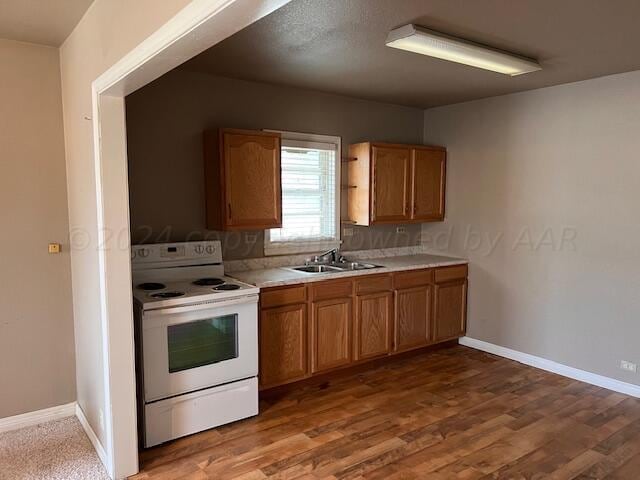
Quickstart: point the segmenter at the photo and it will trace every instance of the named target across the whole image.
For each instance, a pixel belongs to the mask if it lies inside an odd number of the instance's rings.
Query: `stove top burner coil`
[[[219,278],[203,278],[197,280],[193,282],[194,285],[201,286],[216,286],[224,284],[224,280],[223,280]]]
[[[166,292],[161,292],[150,295],[154,298],[163,299],[165,299],[174,298],[184,296],[185,294],[184,292],[174,291],[168,291]]]
[[[162,289],[166,288],[166,285],[161,283],[151,282],[146,282],[138,285],[137,288],[147,291],[161,290]]]
[[[239,285],[231,284],[224,284],[214,288],[214,290],[221,291],[225,291],[236,290],[240,289],[240,286]]]

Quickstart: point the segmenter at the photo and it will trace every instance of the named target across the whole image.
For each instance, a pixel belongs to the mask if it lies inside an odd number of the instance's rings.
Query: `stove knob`
[[[145,248],[141,249],[140,249],[138,254],[139,254],[140,257],[145,258],[149,256],[149,250]]]
[[[133,249],[131,249],[131,258],[132,260],[136,258],[137,254],[137,250]]]
[[[215,253],[215,249],[213,245],[208,245],[206,248],[206,252],[209,254],[213,254]]]
[[[196,245],[194,250],[196,254],[202,254],[204,249],[202,245]]]

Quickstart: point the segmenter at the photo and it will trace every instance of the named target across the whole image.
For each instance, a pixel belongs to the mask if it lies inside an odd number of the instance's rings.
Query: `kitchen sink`
[[[307,273],[335,273],[345,271],[367,270],[368,269],[379,268],[378,265],[356,262],[345,261],[343,262],[336,262],[328,264],[317,264],[291,267],[290,270]]]
[[[306,266],[292,267],[291,270],[307,273],[322,273],[337,272],[345,270],[343,269],[328,265],[304,265]]]
[[[369,269],[380,268],[380,266],[372,264],[356,262],[344,261],[346,262],[340,262],[332,263],[331,266],[338,268],[341,270],[365,270]]]

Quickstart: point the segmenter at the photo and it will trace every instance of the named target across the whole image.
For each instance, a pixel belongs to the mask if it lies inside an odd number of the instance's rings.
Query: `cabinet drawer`
[[[466,278],[468,273],[468,269],[467,265],[458,265],[454,266],[437,268],[435,272],[435,283],[441,283]]]
[[[373,276],[366,275],[355,281],[356,288],[356,292],[358,295],[392,290],[392,280],[391,275],[377,275]]]
[[[394,288],[401,289],[421,286],[433,283],[434,273],[432,269],[423,269],[397,273],[394,276]]]
[[[306,302],[307,297],[306,292],[306,285],[297,285],[292,287],[278,287],[261,291],[260,295],[261,307],[264,308],[280,306]]]
[[[319,300],[335,298],[348,297],[352,296],[353,284],[352,280],[338,280],[334,281],[324,281],[310,284],[310,292],[311,300]]]

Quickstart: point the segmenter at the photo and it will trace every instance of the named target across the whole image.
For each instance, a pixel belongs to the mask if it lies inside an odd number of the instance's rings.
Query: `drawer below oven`
[[[167,441],[209,429],[258,414],[258,384],[256,377],[175,397],[145,405],[145,447],[151,447]]]

